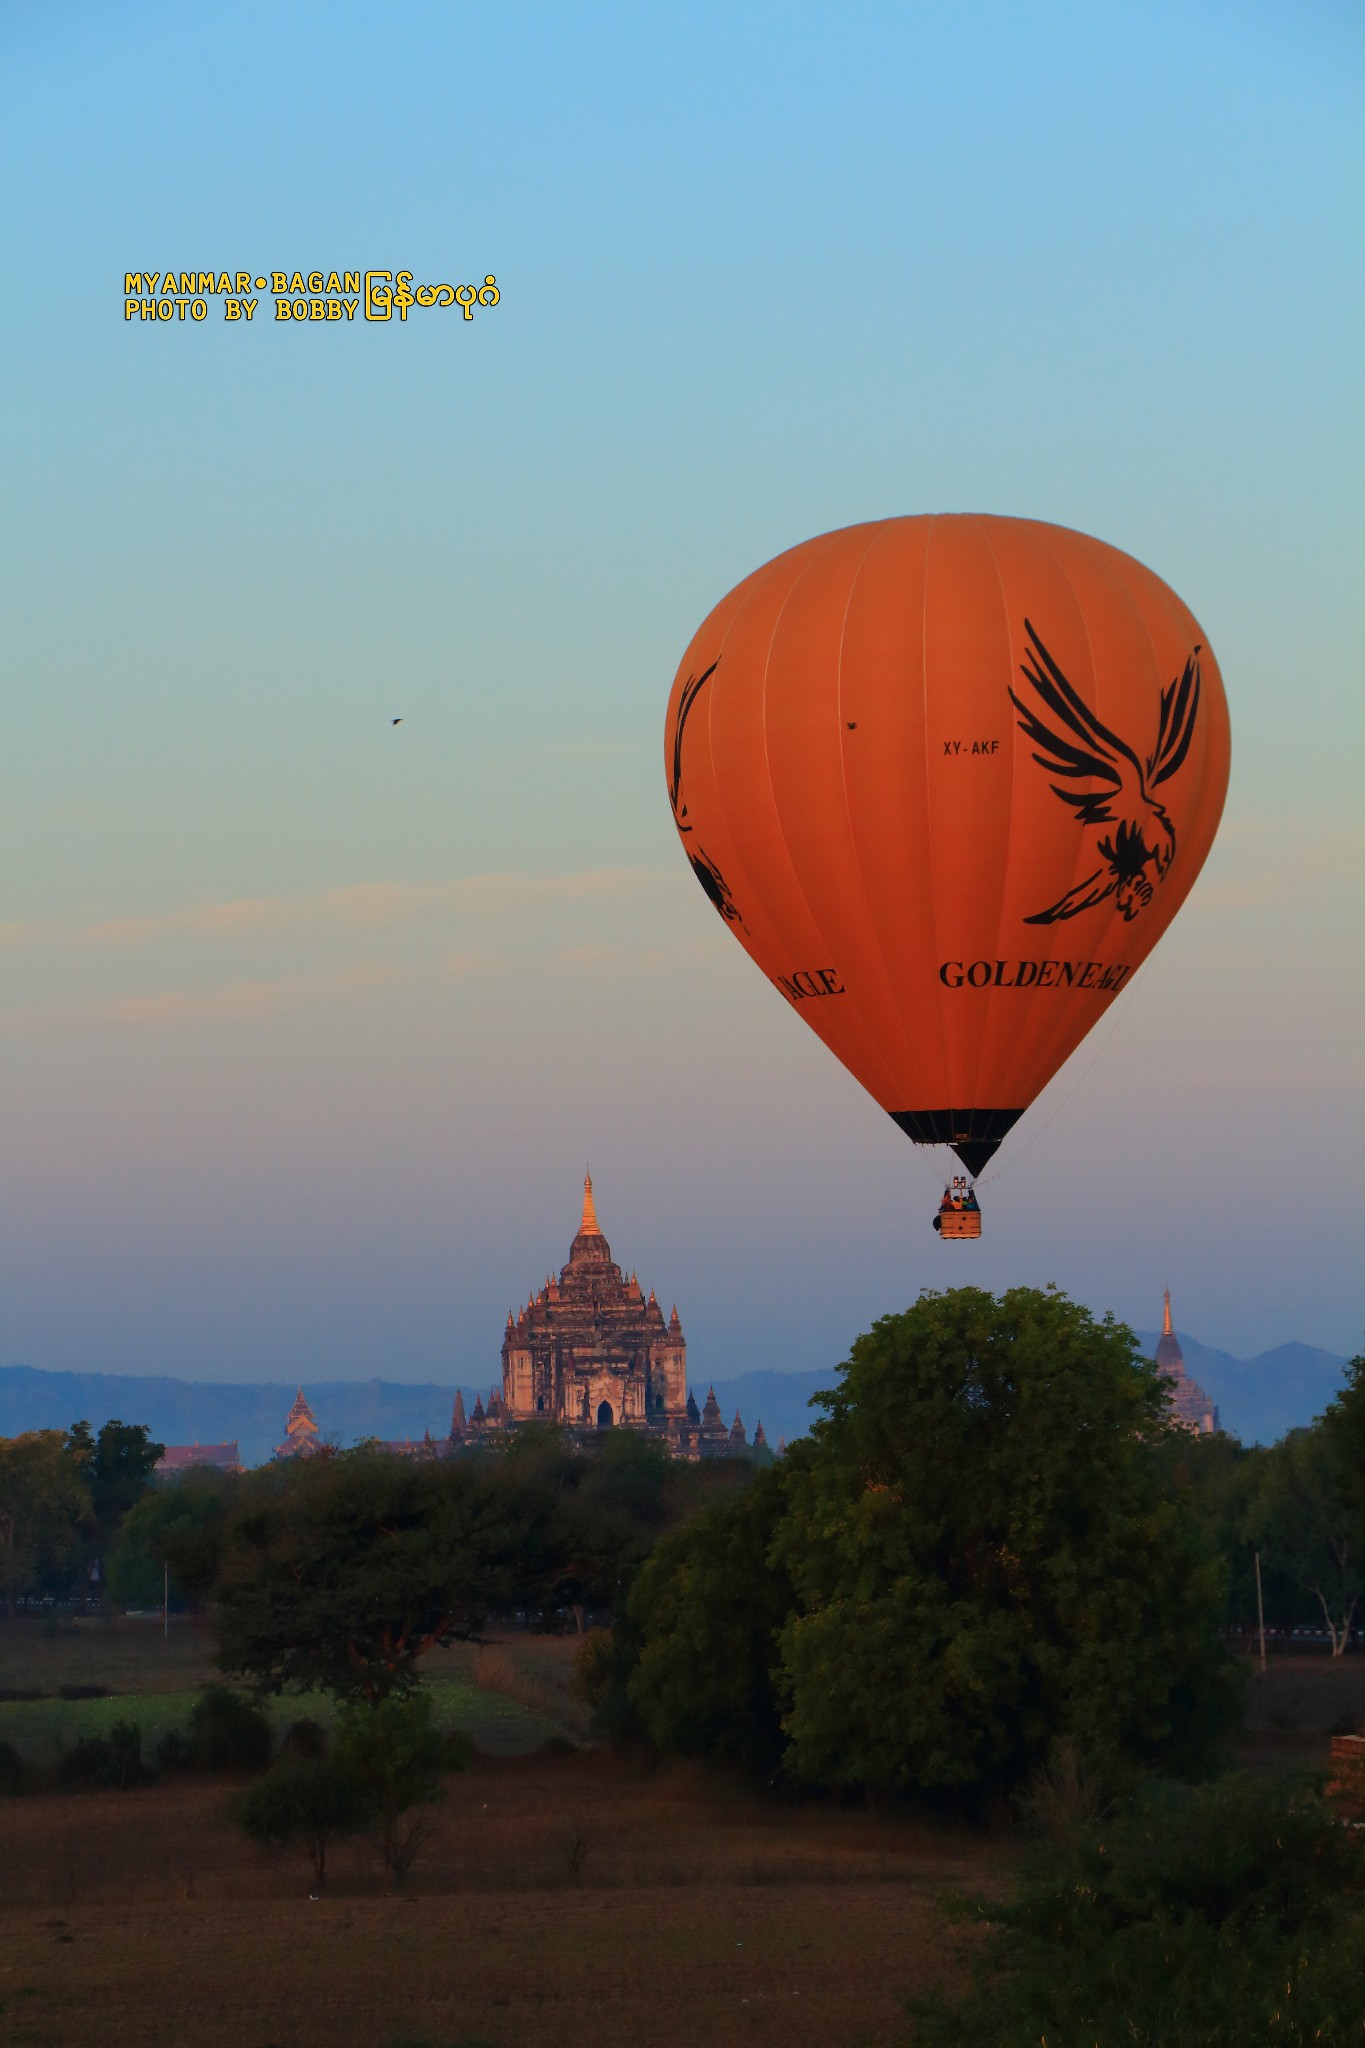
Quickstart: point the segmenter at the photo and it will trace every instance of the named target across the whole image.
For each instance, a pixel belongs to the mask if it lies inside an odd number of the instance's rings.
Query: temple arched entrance
[[[614,1418],[611,1404],[604,1400],[597,1409],[596,1425],[598,1429],[610,1429],[614,1424]]]

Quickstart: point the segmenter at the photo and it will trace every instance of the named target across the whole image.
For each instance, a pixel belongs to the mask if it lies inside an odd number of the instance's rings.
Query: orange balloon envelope
[[[798,1012],[915,1143],[950,1143],[971,1173],[979,1172],[1016,1120],[1130,980],[1182,904],[1211,846],[1225,797],[1231,751],[1225,694],[1206,636],[1180,598],[1136,560],[1093,538],[1039,521],[956,514],[888,519],[828,533],[787,551],[745,579],[710,613],[690,643],[671,691],[664,742],[674,820],[695,875],[733,934]]]

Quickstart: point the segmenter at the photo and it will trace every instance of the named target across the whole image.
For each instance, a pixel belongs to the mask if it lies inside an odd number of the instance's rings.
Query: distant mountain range
[[[148,1424],[154,1437],[169,1444],[237,1440],[244,1464],[263,1463],[281,1439],[296,1385],[193,1382],[172,1378],[47,1371],[24,1366],[0,1367],[0,1436],[87,1420],[96,1428],[111,1418]],[[1222,1426],[1246,1442],[1270,1442],[1321,1413],[1341,1384],[1346,1358],[1292,1342],[1245,1361],[1181,1335],[1186,1368],[1218,1406]],[[303,1387],[324,1436],[346,1446],[369,1436],[388,1440],[447,1434],[455,1392],[454,1384],[404,1384],[375,1379],[308,1383]],[[771,1445],[803,1434],[818,1413],[807,1406],[812,1394],[835,1383],[833,1370],[799,1372],[755,1371],[713,1382],[726,1420],[738,1410],[750,1435],[759,1420]],[[461,1387],[467,1411],[487,1388]],[[1137,1332],[1145,1352],[1153,1354],[1157,1332]],[[699,1405],[710,1382],[695,1387]]]

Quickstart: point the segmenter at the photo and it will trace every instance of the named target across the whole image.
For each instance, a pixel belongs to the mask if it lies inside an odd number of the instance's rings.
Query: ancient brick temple
[[[1198,1434],[1211,1434],[1218,1430],[1218,1411],[1201,1386],[1186,1373],[1180,1344],[1173,1330],[1169,1289],[1165,1289],[1163,1331],[1156,1348],[1155,1363],[1171,1383],[1171,1420],[1179,1426]]]
[[[626,1279],[598,1225],[590,1175],[585,1177],[582,1217],[565,1266],[514,1317],[509,1313],[502,1346],[503,1385],[500,1406],[502,1426],[542,1418],[576,1430],[626,1426],[665,1437],[676,1450],[694,1455],[699,1421],[690,1418],[686,1373],[686,1346],[676,1306],[666,1322],[652,1288],[646,1299],[633,1272]]]

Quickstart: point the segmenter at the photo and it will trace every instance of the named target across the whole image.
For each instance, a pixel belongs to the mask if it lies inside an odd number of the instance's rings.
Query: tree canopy
[[[430,1645],[477,1633],[490,1611],[508,1604],[519,1547],[514,1500],[474,1464],[425,1464],[360,1452],[263,1475],[229,1519],[212,1599],[220,1666],[268,1692],[317,1686],[373,1703],[415,1685],[417,1660]]]
[[[90,1496],[95,1539],[101,1547],[111,1540],[120,1523],[146,1492],[165,1446],[152,1440],[147,1426],[113,1419],[104,1423],[96,1436],[87,1421],[77,1422],[67,1434],[67,1447],[78,1464]]]
[[[782,1479],[774,1467],[759,1472],[744,1490],[709,1506],[688,1525],[664,1537],[636,1580],[621,1628],[636,1657],[629,1687],[631,1702],[658,1747],[677,1753],[714,1755],[766,1776],[779,1766],[783,1747],[780,1722],[778,1634],[794,1604],[788,1573],[768,1561],[786,1504]]]
[[[754,1747],[746,1716],[765,1693],[779,1704],[783,1766],[799,1780],[876,1792],[957,1791],[975,1798],[1010,1788],[1065,1737],[1093,1756],[1192,1767],[1213,1747],[1236,1706],[1228,1659],[1220,1644],[1221,1566],[1204,1540],[1188,1497],[1171,1485],[1166,1386],[1123,1325],[1096,1319],[1055,1290],[1016,1289],[997,1299],[977,1288],[930,1294],[860,1337],[808,1439],[793,1446],[764,1493],[694,1523],[663,1544],[635,1587],[630,1622],[639,1637],[631,1693],[657,1742],[736,1755]],[[741,1540],[745,1513],[770,1515],[763,1544],[757,1525]]]
[[[80,1569],[84,1539],[93,1522],[92,1500],[79,1460],[62,1431],[44,1430],[0,1440],[0,1585],[9,1615],[15,1614],[17,1599],[35,1594],[57,1596],[69,1591]]]

